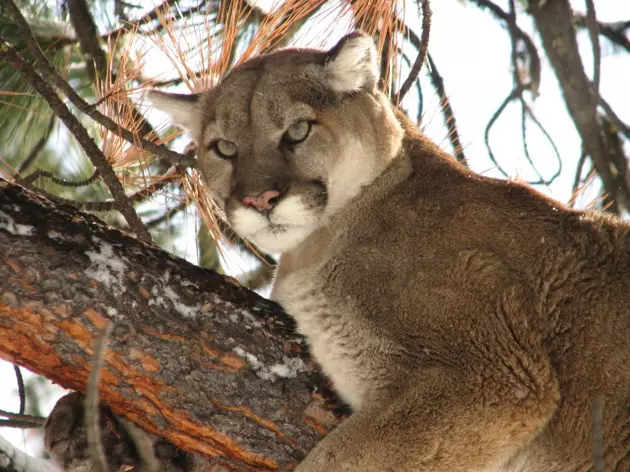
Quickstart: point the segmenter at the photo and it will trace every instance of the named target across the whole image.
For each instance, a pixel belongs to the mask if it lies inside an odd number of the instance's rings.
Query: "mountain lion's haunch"
[[[150,92],[149,99],[190,132],[198,144],[199,164],[210,194],[235,232],[269,252],[282,253],[271,295],[295,318],[315,357],[342,397],[354,408],[354,414],[316,447],[298,467],[299,472],[524,471],[585,471],[593,468],[593,405],[603,400],[603,422],[596,427],[603,432],[606,470],[630,471],[630,225],[606,216],[572,210],[519,183],[482,177],[462,167],[424,136],[377,89],[378,66],[373,41],[359,32],[345,37],[331,51],[285,50],[250,60],[229,73],[218,86],[202,94],[189,96]]]

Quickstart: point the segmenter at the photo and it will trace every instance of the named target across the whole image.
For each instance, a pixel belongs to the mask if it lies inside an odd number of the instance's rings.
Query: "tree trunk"
[[[230,279],[187,262],[102,223],[97,218],[68,206],[58,205],[18,185],[0,180],[0,357],[38,373],[67,388],[84,391],[96,337],[108,318],[115,323],[101,376],[100,398],[116,413],[183,448],[211,457],[226,457],[235,470],[284,470],[292,468],[346,414],[307,355],[302,338],[294,332],[294,322],[275,304],[248,291]]]

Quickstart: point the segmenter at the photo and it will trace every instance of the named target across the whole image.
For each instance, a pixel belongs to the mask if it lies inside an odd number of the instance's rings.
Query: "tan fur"
[[[210,191],[237,232],[272,251],[282,252],[272,294],[294,318],[311,345],[313,354],[355,414],[327,437],[297,469],[301,472],[521,471],[554,472],[592,469],[592,410],[597,398],[605,399],[604,430],[607,470],[630,471],[630,226],[613,218],[570,209],[519,183],[482,177],[462,167],[425,137],[376,90],[374,50],[363,35],[354,33],[329,52],[289,50],[258,58],[234,70],[219,86],[201,96],[189,110],[200,149],[200,163]],[[272,188],[285,193],[270,214],[259,214],[241,202],[242,195],[257,195]],[[304,118],[315,120],[310,136],[289,151],[282,147],[282,134],[294,121]],[[219,138],[235,142],[239,156],[227,161],[205,147]],[[180,97],[151,94],[151,100],[166,111],[185,105]],[[272,236],[264,232],[269,221],[279,221]]]

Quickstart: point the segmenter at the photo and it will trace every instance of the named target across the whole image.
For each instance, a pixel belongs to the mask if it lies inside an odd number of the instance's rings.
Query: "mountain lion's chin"
[[[302,208],[298,211],[286,211],[290,210],[297,210],[287,205],[279,205],[268,215],[262,214],[250,209],[242,207],[236,209],[229,214],[229,221],[232,228],[239,236],[250,241],[267,253],[283,253],[292,250],[307,238],[318,226],[319,219],[317,214]]]
[[[285,253],[295,248],[309,236],[312,232],[313,228],[301,226],[302,227],[290,227],[270,226],[266,229],[260,231],[254,235],[248,236],[250,240],[264,251],[268,253]]]

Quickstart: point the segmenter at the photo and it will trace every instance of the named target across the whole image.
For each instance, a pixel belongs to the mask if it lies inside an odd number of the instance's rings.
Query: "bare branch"
[[[31,150],[27,156],[20,164],[15,175],[19,175],[25,171],[34,162],[37,157],[39,153],[44,147],[50,136],[54,127],[57,118],[53,115],[50,119],[49,124],[43,136],[42,136]]]
[[[528,73],[529,79],[528,88],[536,95],[538,92],[540,82],[541,62],[536,47],[529,35],[523,31],[520,27],[512,21],[511,15],[506,12],[500,7],[489,0],[469,0],[480,7],[489,11],[497,18],[503,21],[510,31],[518,40],[522,41],[526,49],[529,63]]]
[[[36,427],[43,425],[45,421],[45,418],[37,416],[20,413],[16,414],[2,410],[0,410],[0,417],[3,417],[14,420],[19,420],[24,422],[28,422]]]
[[[113,323],[107,319],[105,326],[101,330],[96,341],[92,363],[92,368],[88,378],[85,402],[85,416],[84,420],[87,434],[88,448],[92,462],[96,472],[109,472],[109,468],[107,462],[103,445],[101,441],[99,401],[99,382],[104,360],[104,353],[107,348],[107,342],[113,327]]]
[[[422,31],[420,47],[415,61],[408,76],[403,83],[398,93],[392,97],[392,103],[399,104],[411,87],[417,78],[421,69],[421,68],[427,57],[431,23],[431,12],[429,0],[421,0],[423,19],[422,27]]]
[[[586,0],[587,13],[586,16],[586,25],[588,29],[590,38],[591,39],[593,59],[593,75],[592,82],[593,92],[599,97],[601,65],[601,49],[599,41],[599,25],[597,19],[593,0]],[[594,107],[598,106],[595,102]]]
[[[31,184],[40,177],[44,177],[61,186],[73,188],[77,188],[89,185],[93,183],[97,180],[99,175],[96,169],[89,178],[78,181],[71,181],[57,177],[56,175],[48,171],[42,169],[38,169],[32,173],[20,179],[16,179],[20,184],[27,185]]]
[[[612,23],[597,22],[597,28],[600,34],[605,37],[614,44],[624,49],[630,53],[630,40],[626,35],[626,30],[630,28],[630,20],[626,21]],[[577,27],[587,27],[587,18],[583,15],[575,15],[574,20]]]
[[[9,64],[21,73],[26,80],[37,90],[48,103],[55,113],[69,129],[83,148],[104,180],[117,204],[117,208],[125,218],[131,229],[146,241],[151,241],[151,235],[126,196],[122,185],[106,157],[89,135],[86,130],[60,99],[54,90],[35,70],[28,62],[24,60],[14,47],[5,41],[4,44],[0,44],[0,57],[5,57]],[[0,35],[0,42],[5,40]]]
[[[36,58],[38,65],[46,77],[66,95],[72,104],[92,119],[112,132],[133,144],[156,154],[172,162],[190,166],[194,166],[195,160],[140,137],[124,128],[108,117],[99,112],[94,106],[87,103],[59,74],[42,51],[26,20],[13,0],[0,0],[0,4],[7,9],[18,27],[30,53]],[[0,56],[5,54],[3,44],[0,48]],[[0,41],[8,43],[5,39],[0,36]]]
[[[174,207],[169,209],[162,215],[152,220],[146,222],[147,227],[150,229],[154,228],[174,217],[178,213],[185,210],[189,206],[190,201],[186,201]]]
[[[20,404],[19,411],[19,415],[23,415],[25,411],[26,403],[26,399],[24,382],[22,374],[18,365],[14,365],[14,370],[18,386],[18,392]]]
[[[430,79],[440,98],[440,105],[445,124],[448,129],[448,136],[454,151],[457,160],[464,165],[468,167],[467,159],[466,159],[461,142],[454,113],[444,87],[444,82],[442,77],[439,72],[431,55],[428,55]]]
[[[605,197],[604,206],[618,215],[622,208],[630,209],[630,189],[628,183],[622,180],[622,176],[611,171],[611,151],[606,144],[606,136],[596,115],[596,105],[600,98],[594,93],[589,80],[586,76],[578,49],[571,7],[568,0],[548,0],[543,4],[530,1],[530,11],[541,36],[543,46],[560,84],[569,113],[581,138],[585,152],[591,157],[604,186]],[[558,48],[559,43],[562,47]]]
[[[88,72],[93,82],[96,82],[106,76],[107,62],[106,56],[100,45],[96,25],[85,0],[66,0],[66,4],[68,9],[70,20],[75,31],[79,42],[80,48],[84,56]]]

